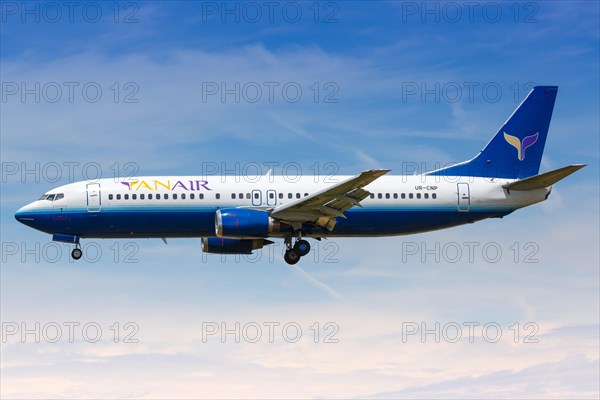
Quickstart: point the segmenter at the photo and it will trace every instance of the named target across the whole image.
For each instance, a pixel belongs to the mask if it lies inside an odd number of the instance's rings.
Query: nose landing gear
[[[76,243],[76,247],[72,250],[71,255],[74,260],[79,260],[82,256],[82,251],[79,243]]]
[[[72,250],[71,255],[74,260],[79,260],[83,254],[81,248],[80,241],[80,237],[75,235],[59,233],[54,233],[52,239],[53,241],[66,243],[75,245],[75,248]]]

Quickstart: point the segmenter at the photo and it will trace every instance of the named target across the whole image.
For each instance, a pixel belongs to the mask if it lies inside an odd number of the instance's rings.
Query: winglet
[[[522,191],[541,189],[548,187],[586,166],[586,164],[575,164],[541,174],[530,177],[525,179],[519,180],[503,185],[504,189]]]

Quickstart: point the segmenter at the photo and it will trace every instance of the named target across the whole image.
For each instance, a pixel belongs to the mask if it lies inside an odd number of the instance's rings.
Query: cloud
[[[599,370],[599,359],[591,360],[581,356],[571,356],[557,362],[542,363],[516,371],[512,370],[503,370],[491,373],[440,382],[430,385],[412,387],[401,391],[375,394],[366,398],[393,399],[401,397],[422,398],[454,398],[458,397],[465,398],[548,398],[563,397],[594,398],[598,392],[598,384],[593,383]],[[563,380],[559,377],[570,376],[571,380]]]

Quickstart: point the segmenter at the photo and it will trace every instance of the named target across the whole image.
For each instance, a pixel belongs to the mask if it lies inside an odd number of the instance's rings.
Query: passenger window
[[[375,194],[373,193],[371,193],[370,196],[371,199],[374,199],[375,198]]]
[[[390,199],[390,194],[388,193],[386,193],[385,196],[386,199]]]
[[[151,194],[152,193],[148,194],[148,199],[151,200],[153,199],[153,195]]]
[[[279,193],[278,195],[279,199],[283,199],[284,196],[283,193]]]
[[[140,194],[140,200],[144,200],[145,198],[145,194]]]
[[[158,200],[162,199],[161,198],[161,197],[160,193],[157,193],[155,198]]]
[[[401,196],[402,199],[405,199],[406,197],[405,193],[402,193]]]
[[[116,197],[117,200],[120,200],[121,198],[121,194],[117,194]]]
[[[435,193],[432,194],[432,199],[436,199],[437,198],[437,194]]]
[[[168,194],[164,194],[164,199],[167,200],[168,200],[169,196]]]
[[[190,194],[190,198],[191,200],[195,199],[195,194],[193,193]]]
[[[181,194],[181,199],[184,200],[186,199],[186,194],[184,193]]]
[[[293,194],[292,193],[288,193],[288,199],[292,199],[293,198]]]
[[[308,197],[309,194],[308,193],[304,193],[304,197]]]
[[[254,199],[259,199],[259,194],[258,193],[254,193]]]
[[[108,197],[109,200],[113,200],[113,194],[109,194]]]
[[[244,194],[243,193],[239,193],[239,199],[244,199]]]
[[[393,196],[394,199],[398,199],[398,194],[396,193],[394,193]]]
[[[377,197],[379,198],[377,199],[382,199],[383,197],[381,193],[378,193]]]
[[[216,199],[220,199],[220,193],[216,193],[215,197]]]
[[[127,200],[129,199],[129,195],[128,194],[124,194],[124,199]]]
[[[296,193],[296,198],[299,199],[301,198],[301,194],[300,193]]]
[[[269,195],[269,199],[274,199],[274,193],[270,192]]]
[[[429,198],[429,194],[427,193],[425,193],[424,196],[425,199],[428,199]]]
[[[177,201],[178,195],[174,193],[172,197],[175,201],[176,199]]]
[[[232,199],[236,199],[236,194],[234,193],[232,193],[231,196]]]
[[[246,199],[251,199],[251,194],[250,193],[246,193]]]
[[[416,196],[417,199],[421,199],[421,193],[417,193]]]
[[[132,194],[132,199],[135,200],[137,199],[137,194]]]
[[[413,194],[411,193],[409,193],[408,197],[410,198],[408,199],[413,199]]]

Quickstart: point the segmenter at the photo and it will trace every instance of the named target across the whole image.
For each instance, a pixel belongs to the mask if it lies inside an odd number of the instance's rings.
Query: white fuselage
[[[269,210],[296,201],[351,177],[347,176],[327,177],[323,176],[293,177],[265,175],[260,177],[252,176],[224,176],[203,178],[195,176],[160,176],[102,180],[68,184],[48,191],[45,199],[35,201],[20,209],[15,216],[18,220],[44,232],[74,235],[81,237],[215,237],[214,216],[217,209],[242,207]],[[492,217],[501,217],[515,210],[545,200],[551,188],[528,191],[508,191],[502,186],[513,181],[508,179],[415,175],[411,176],[383,176],[365,187],[372,194],[361,202],[362,207],[353,207],[345,213],[346,218],[338,218],[338,222],[331,232],[315,227],[306,227],[305,236],[379,236],[408,234],[445,228]]]

